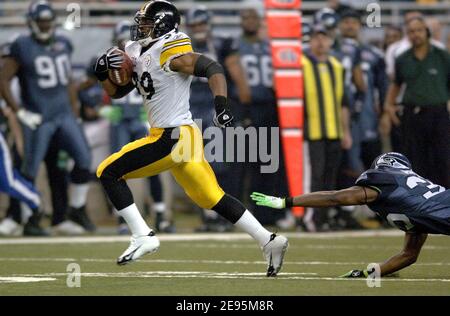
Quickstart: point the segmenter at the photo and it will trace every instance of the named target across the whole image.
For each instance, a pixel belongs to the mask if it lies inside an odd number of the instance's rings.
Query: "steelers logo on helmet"
[[[180,15],[178,10],[171,2],[162,0],[154,0],[146,3],[135,15],[134,20],[136,24],[131,26],[131,41],[137,41],[144,47],[155,41],[159,40],[164,35],[174,30],[177,31],[180,24]]]
[[[373,162],[371,168],[373,169],[377,169],[385,167],[388,168],[392,168],[402,170],[411,170],[411,165],[408,159],[403,154],[395,152],[390,152],[381,155],[376,158]]]

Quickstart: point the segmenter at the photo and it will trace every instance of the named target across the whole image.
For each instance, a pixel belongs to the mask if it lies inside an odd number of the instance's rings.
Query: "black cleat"
[[[85,206],[79,208],[75,208],[71,207],[68,213],[68,219],[69,219],[83,227],[86,231],[93,232],[96,230],[96,227],[92,222],[88,216],[85,210]]]

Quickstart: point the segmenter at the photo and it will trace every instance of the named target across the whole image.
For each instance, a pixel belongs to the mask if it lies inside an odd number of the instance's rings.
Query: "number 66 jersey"
[[[144,105],[148,113],[148,119],[151,127],[160,128],[167,128],[193,124],[192,117],[189,108],[190,88],[192,77],[182,73],[172,72],[169,67],[171,60],[184,54],[192,52],[191,42],[188,36],[184,33],[173,30],[165,35],[146,50],[137,42],[128,42],[126,46],[125,51],[132,61],[134,66],[133,79],[133,83],[143,98]]]
[[[356,181],[356,185],[368,187],[380,192],[378,198],[374,202],[367,204],[370,208],[382,217],[400,229],[406,231],[422,233],[441,234],[450,235],[450,190],[438,185],[434,184],[410,170],[406,171],[387,169],[369,169],[360,176]]]

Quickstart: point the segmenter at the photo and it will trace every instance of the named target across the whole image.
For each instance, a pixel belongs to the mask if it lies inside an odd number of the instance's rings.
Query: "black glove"
[[[228,106],[227,98],[223,96],[216,96],[214,100],[216,113],[213,119],[214,124],[218,127],[223,128],[231,126],[234,118]]]
[[[123,61],[123,57],[118,51],[118,47],[112,47],[104,54],[98,58],[94,66],[93,65],[95,75],[99,81],[105,81],[108,77],[108,70],[113,69],[119,69]]]

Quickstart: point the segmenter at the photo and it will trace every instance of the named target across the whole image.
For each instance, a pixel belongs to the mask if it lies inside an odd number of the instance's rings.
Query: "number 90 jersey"
[[[450,235],[450,191],[441,186],[435,184],[411,171],[405,171],[380,168],[381,169],[370,169],[363,173],[356,181],[356,185],[361,186],[369,187],[379,192],[378,198],[374,202],[367,204],[371,209],[395,226],[402,230],[414,232]]]
[[[128,42],[125,49],[126,52],[133,62],[134,67],[133,78],[133,82],[136,88],[143,97],[144,105],[148,113],[148,119],[151,127],[166,128],[193,124],[192,116],[189,109],[190,88],[192,77],[182,73],[172,72],[169,67],[171,60],[184,54],[193,52],[190,39],[186,34],[173,30],[156,42],[148,49],[142,53],[142,46],[137,42]]]
[[[56,35],[49,45],[37,41],[29,34],[24,34],[14,38],[2,51],[2,56],[13,58],[19,65],[17,76],[20,82],[22,106],[28,110],[36,113],[40,113],[45,121],[51,120],[60,115],[71,113],[70,100],[68,90],[68,84],[70,83],[72,72],[71,60],[72,48],[71,42],[65,37],[59,34]]]

